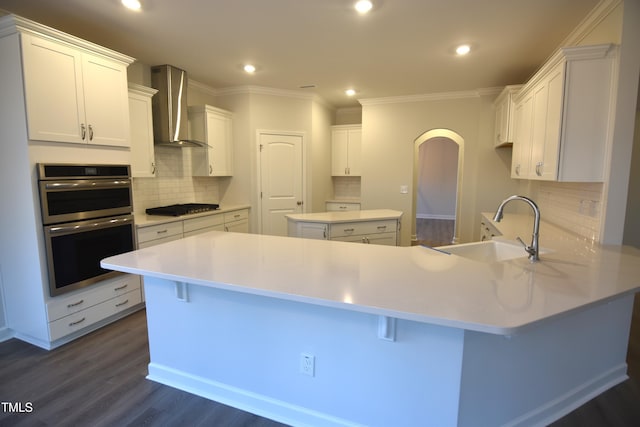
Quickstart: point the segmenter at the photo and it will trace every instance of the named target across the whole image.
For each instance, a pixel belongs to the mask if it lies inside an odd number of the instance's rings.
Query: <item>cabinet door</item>
[[[245,220],[236,221],[228,223],[225,223],[224,227],[224,231],[230,232],[243,233],[248,233],[249,229],[248,220],[244,219]]]
[[[82,69],[85,111],[87,127],[87,136],[86,141],[91,144],[129,147],[129,110],[126,66],[122,64],[92,55],[83,54]]]
[[[232,122],[231,113],[209,106],[195,106],[189,108],[189,120],[190,138],[196,140],[204,142],[209,146],[191,149],[193,176],[233,176],[233,155]]]
[[[82,81],[82,57],[78,51],[58,43],[27,34],[22,34],[23,67],[29,139],[45,141],[80,143],[85,143],[83,129],[86,131],[84,97]]]
[[[349,176],[361,176],[361,130],[359,129],[348,130],[348,149],[347,156]]]
[[[208,149],[209,171],[209,176],[229,176],[233,175],[232,168],[232,152],[230,144],[231,138],[231,120],[227,117],[220,115],[209,113],[207,115],[207,142],[209,145]]]
[[[156,168],[155,166],[151,98],[142,94],[130,92],[129,97],[130,131],[131,157],[131,173],[133,177],[154,177]]]
[[[348,176],[348,130],[334,130],[332,133],[332,154],[331,152],[332,160],[332,176]]]
[[[531,161],[529,174],[531,179],[546,180],[555,180],[557,176],[558,160],[560,145],[560,129],[562,113],[562,104],[564,81],[564,64],[559,64],[539,85],[534,88]]]
[[[332,129],[332,176],[361,176],[361,128],[350,127],[352,128]]]
[[[533,97],[531,93],[527,93],[518,103],[516,107],[515,134],[513,146],[513,150],[511,178],[528,178],[529,172],[529,165],[531,153],[531,140],[533,109]]]

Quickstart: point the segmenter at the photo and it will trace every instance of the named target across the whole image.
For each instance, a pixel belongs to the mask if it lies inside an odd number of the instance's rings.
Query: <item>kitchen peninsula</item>
[[[626,378],[626,349],[634,293],[640,289],[640,251],[627,247],[605,247],[578,239],[544,239],[540,263],[531,264],[525,256],[498,262],[485,263],[420,246],[398,247],[214,231],[108,258],[101,263],[104,267],[145,276],[150,354],[149,379],[292,425],[411,426],[545,425]]]

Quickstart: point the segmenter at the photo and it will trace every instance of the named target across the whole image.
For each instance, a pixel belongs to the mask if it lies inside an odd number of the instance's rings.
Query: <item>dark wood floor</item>
[[[452,244],[454,233],[455,220],[430,219],[416,218],[416,232],[417,244],[421,244],[433,247],[443,246]]]
[[[149,357],[146,330],[145,311],[140,311],[122,320],[55,350],[46,351],[14,339],[0,343],[0,402],[31,403],[34,410],[29,413],[12,413],[0,410],[0,426],[20,427],[25,426],[210,426],[237,427],[275,427],[281,424],[207,400],[145,379]],[[637,300],[628,357],[630,379],[602,394],[552,425],[556,427],[640,427],[640,336],[640,305]]]

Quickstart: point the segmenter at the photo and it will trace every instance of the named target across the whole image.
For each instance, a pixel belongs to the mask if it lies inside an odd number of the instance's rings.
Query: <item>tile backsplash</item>
[[[361,177],[332,177],[334,194],[334,199],[360,199],[361,195]]]
[[[192,177],[191,157],[190,148],[179,148],[155,146],[155,157],[157,168],[155,178],[133,178],[134,213],[143,213],[148,208],[181,203],[219,203],[219,192],[218,179],[209,177]]]
[[[542,219],[593,241],[598,241],[600,233],[600,221],[603,197],[604,183],[573,183],[551,182],[541,182],[538,189],[537,203],[540,207]]]

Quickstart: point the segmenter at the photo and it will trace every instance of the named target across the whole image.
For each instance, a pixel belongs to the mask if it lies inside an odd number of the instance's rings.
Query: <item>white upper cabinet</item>
[[[152,112],[152,97],[158,90],[131,83],[129,83],[129,102],[130,124],[131,158],[131,173],[133,177],[155,177],[156,170],[154,146]]]
[[[339,125],[337,126],[332,126],[331,137],[332,145],[332,176],[361,176],[361,125]]]
[[[521,89],[522,85],[512,85],[510,86],[506,86],[501,93],[496,99],[494,103],[496,112],[495,115],[494,144],[495,147],[499,147],[511,145],[513,143],[514,133],[514,129],[515,105],[514,98],[517,93]]]
[[[616,47],[612,45],[599,45],[561,48],[523,88],[516,97],[515,133],[512,162],[512,178],[574,182],[602,182],[604,178],[606,150],[611,138],[611,115]]]
[[[60,42],[33,34],[21,33],[23,69],[28,123],[29,139],[35,140],[118,146],[129,147],[129,120],[127,78],[127,63],[87,51],[65,42]]]
[[[233,170],[232,112],[206,105],[188,108],[189,120],[190,139],[206,143],[208,147],[192,148],[192,167],[194,176],[233,176]]]

